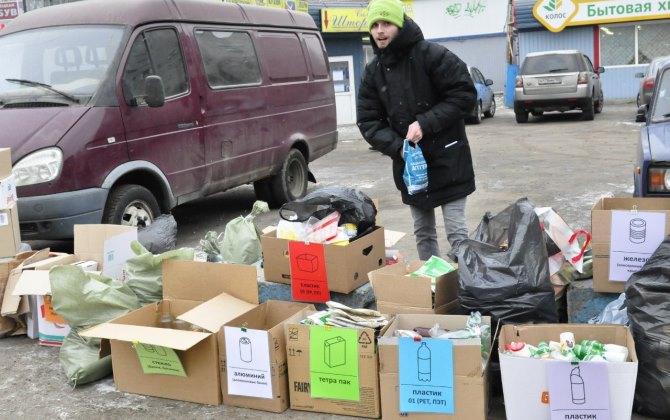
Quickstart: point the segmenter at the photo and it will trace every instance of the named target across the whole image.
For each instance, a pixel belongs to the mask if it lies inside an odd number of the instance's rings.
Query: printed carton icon
[[[324,342],[324,360],[325,364],[332,368],[334,367],[341,366],[346,364],[346,342],[344,338],[338,336],[329,339]]]
[[[297,264],[300,270],[304,272],[308,272],[310,273],[318,271],[318,260],[317,256],[310,254],[301,254],[296,257]]]

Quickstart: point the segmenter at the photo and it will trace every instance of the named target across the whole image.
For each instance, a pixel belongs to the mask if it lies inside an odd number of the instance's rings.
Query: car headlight
[[[648,188],[649,192],[666,192],[670,191],[670,168],[662,167],[650,167],[649,170],[649,186]]]
[[[13,173],[15,180],[17,186],[23,186],[37,184],[51,181],[57,178],[61,172],[63,161],[63,152],[58,148],[47,148],[35,152],[28,155],[19,161],[13,168]]]

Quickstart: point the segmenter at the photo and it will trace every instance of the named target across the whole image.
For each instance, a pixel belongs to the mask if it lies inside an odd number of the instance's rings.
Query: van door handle
[[[177,128],[178,130],[182,130],[196,127],[197,123],[195,122],[190,122],[188,123],[179,123],[177,124]]]

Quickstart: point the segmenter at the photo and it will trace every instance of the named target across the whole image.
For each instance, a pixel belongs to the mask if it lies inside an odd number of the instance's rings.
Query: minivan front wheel
[[[291,149],[278,174],[273,177],[272,182],[273,195],[275,199],[276,204],[280,205],[303,197],[307,193],[308,173],[308,167],[305,158],[299,150],[295,149]]]
[[[155,218],[160,215],[160,207],[154,195],[146,188],[139,185],[129,184],[115,187],[110,191],[103,215],[102,222],[108,224],[115,224],[141,227],[145,227],[151,224]]]

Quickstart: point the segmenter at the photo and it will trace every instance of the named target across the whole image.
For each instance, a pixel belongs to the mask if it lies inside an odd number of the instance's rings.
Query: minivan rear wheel
[[[279,206],[287,202],[295,200],[304,197],[307,191],[308,175],[308,167],[305,158],[299,150],[295,149],[291,149],[278,174],[273,177],[272,182],[273,195],[275,200],[275,204]]]
[[[129,184],[115,187],[110,191],[103,215],[102,222],[108,224],[115,224],[142,227],[146,227],[152,223],[154,219],[160,215],[160,207],[154,195],[146,188],[139,185]]]

